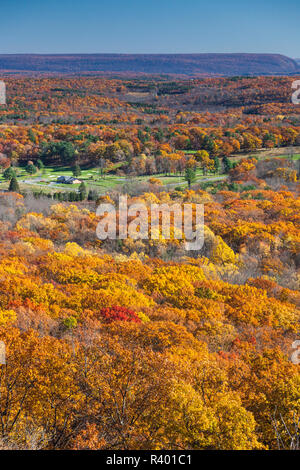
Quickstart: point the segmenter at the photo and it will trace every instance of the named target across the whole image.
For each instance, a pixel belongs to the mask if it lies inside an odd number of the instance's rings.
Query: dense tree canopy
[[[299,365],[292,361],[293,344],[300,335],[300,235],[299,162],[290,152],[300,144],[299,109],[293,109],[287,100],[292,77],[204,78],[189,80],[141,77],[137,80],[98,77],[8,77],[9,101],[0,114],[0,164],[7,189],[0,194],[0,338],[6,345],[6,365],[0,365],[0,447],[8,449],[230,449],[239,450],[296,448],[299,440],[300,396]],[[128,204],[144,202],[150,222],[150,204],[205,204],[204,246],[198,251],[185,251],[184,240],[176,239],[174,227],[166,240],[158,230],[158,239],[98,240],[95,230],[100,219],[95,210],[100,201],[117,207],[120,190],[104,190],[100,196],[82,182],[77,191],[69,190],[68,199],[49,193],[36,200],[32,193],[19,191],[18,172],[33,166],[40,180],[48,164],[65,166],[78,177],[82,168],[98,167],[102,179],[108,172],[129,177],[121,192],[128,192]],[[165,186],[158,175],[185,175],[189,184]],[[146,174],[145,185],[131,184],[130,177]],[[203,173],[202,183],[195,184],[195,171]],[[208,178],[224,172],[219,182]],[[196,217],[193,209],[188,221]]]

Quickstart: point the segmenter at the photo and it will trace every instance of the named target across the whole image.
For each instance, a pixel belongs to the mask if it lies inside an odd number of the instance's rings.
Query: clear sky
[[[258,52],[279,53],[295,58],[300,56],[300,0],[294,0],[171,0],[0,0],[0,53],[149,53]]]

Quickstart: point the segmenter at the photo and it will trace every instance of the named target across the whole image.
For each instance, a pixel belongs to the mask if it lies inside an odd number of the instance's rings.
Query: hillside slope
[[[121,54],[45,55],[26,54],[24,55],[0,55],[0,70],[13,71],[55,72],[59,73],[98,72],[119,72],[152,73],[184,74],[193,75],[203,74],[208,75],[248,75],[291,74],[299,72],[300,68],[294,60],[280,54],[147,54],[129,55]]]

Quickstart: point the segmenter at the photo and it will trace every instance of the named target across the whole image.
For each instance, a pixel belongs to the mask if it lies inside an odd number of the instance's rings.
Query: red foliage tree
[[[114,321],[129,321],[139,323],[142,321],[140,319],[134,311],[125,307],[121,306],[111,306],[113,307],[109,307],[103,308],[101,309],[100,314],[101,318],[106,322],[110,323]]]

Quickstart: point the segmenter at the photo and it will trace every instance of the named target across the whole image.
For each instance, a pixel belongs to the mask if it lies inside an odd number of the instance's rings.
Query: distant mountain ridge
[[[227,76],[238,75],[263,75],[300,73],[300,64],[288,57],[278,54],[219,54],[214,54],[81,54],[49,55],[30,54],[0,55],[0,71],[17,71],[63,73],[98,72],[119,72],[148,73],[153,74],[160,73],[167,74],[206,75],[223,75]]]

